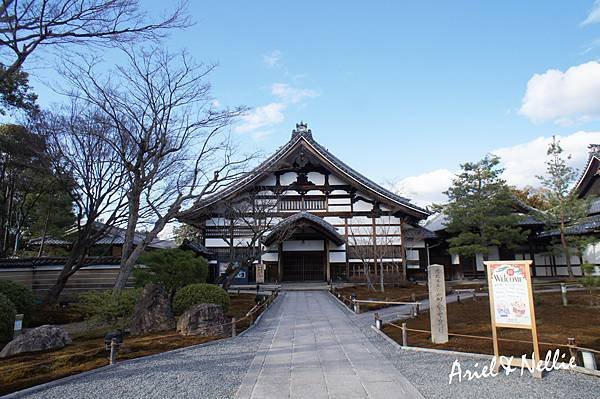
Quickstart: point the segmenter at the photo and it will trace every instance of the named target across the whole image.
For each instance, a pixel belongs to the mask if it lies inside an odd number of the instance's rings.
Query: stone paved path
[[[273,311],[277,312],[270,321],[271,326],[267,331],[237,394],[237,398],[413,398],[423,397],[414,387],[373,345],[359,328],[327,292],[319,291],[292,291],[284,294],[280,299],[282,303]]]

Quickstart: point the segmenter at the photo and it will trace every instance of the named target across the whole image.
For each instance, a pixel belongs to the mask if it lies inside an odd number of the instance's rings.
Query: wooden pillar
[[[348,219],[349,218],[345,217],[345,251],[346,271],[346,279],[349,279],[349,260],[348,253],[349,249],[348,232]]]
[[[283,277],[283,270],[282,243],[279,243],[278,246],[278,282],[281,283],[282,283]]]
[[[375,212],[373,212],[372,217],[372,235],[373,257],[373,261],[375,273],[376,278],[378,276],[377,263],[377,238],[376,227]]]
[[[325,238],[324,242],[325,248],[324,254],[325,252],[325,258],[326,278],[328,283],[330,284],[331,282],[331,272],[329,254],[329,240]]]

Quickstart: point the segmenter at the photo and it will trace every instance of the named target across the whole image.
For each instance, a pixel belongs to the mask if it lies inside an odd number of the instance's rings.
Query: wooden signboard
[[[257,284],[261,284],[264,283],[265,279],[265,265],[260,263],[256,265],[256,282]]]
[[[508,365],[516,367],[526,367],[531,368],[536,366],[540,359],[534,304],[530,267],[532,262],[530,259],[520,261],[486,261],[489,292],[489,296],[494,354],[496,358],[496,372],[503,365]],[[501,357],[499,351],[497,332],[497,327],[504,328],[531,329],[533,345],[533,359]],[[532,375],[541,378],[541,373],[537,370]]]

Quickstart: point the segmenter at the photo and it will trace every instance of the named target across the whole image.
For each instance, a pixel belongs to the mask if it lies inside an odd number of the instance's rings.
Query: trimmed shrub
[[[134,274],[136,286],[143,287],[150,283],[155,283],[161,286],[168,294],[171,302],[177,290],[187,285],[195,283],[204,283],[208,275],[208,263],[203,257],[196,257],[192,251],[186,251],[179,249],[164,249],[160,250],[149,251],[142,256],[139,262],[145,266],[134,269]]]
[[[115,328],[125,327],[133,313],[135,305],[141,294],[142,289],[124,289],[113,295],[113,290],[99,291],[92,291],[85,293],[80,296],[81,306],[82,311],[85,315],[87,320],[93,323],[101,325],[107,324]]]
[[[16,309],[17,313],[24,314],[25,320],[25,324],[32,320],[32,316],[34,301],[34,297],[33,293],[29,288],[9,280],[0,280],[0,293],[4,295],[12,302]]]
[[[17,313],[16,307],[14,305],[6,295],[0,293],[0,342],[4,343],[10,341],[12,337],[14,326],[15,317]]]
[[[176,293],[173,300],[173,309],[176,314],[181,314],[196,304],[207,303],[222,305],[224,313],[228,311],[230,304],[230,299],[228,294],[220,287],[216,285],[199,283],[201,284],[193,284],[185,286]]]

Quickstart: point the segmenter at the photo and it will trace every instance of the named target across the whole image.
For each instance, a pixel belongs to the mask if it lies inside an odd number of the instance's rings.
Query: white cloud
[[[255,108],[245,114],[241,118],[241,123],[234,130],[239,133],[245,133],[252,132],[256,130],[274,125],[283,121],[284,119],[283,111],[287,106],[286,104],[278,102],[274,102],[263,106]]]
[[[211,103],[213,107],[218,108],[220,108],[221,105],[219,101],[220,100],[214,99]]]
[[[279,50],[274,50],[269,53],[262,56],[262,60],[265,65],[270,68],[273,68],[281,65],[282,61],[282,57],[283,55],[281,51]]]
[[[444,203],[447,199],[443,193],[450,185],[455,174],[448,169],[438,169],[415,176],[408,177],[401,180],[397,183],[393,189],[401,195],[411,199],[415,204],[422,206],[430,205],[432,203]]]
[[[598,23],[600,22],[600,0],[596,0],[593,5],[588,15],[584,21],[582,21],[580,25],[583,26]]]
[[[553,137],[539,137],[528,142],[493,150],[490,152],[501,157],[502,165],[505,169],[503,176],[507,183],[521,188],[527,186],[539,187],[539,182],[536,176],[546,174],[547,148]],[[424,206],[434,203],[443,203],[448,199],[442,194],[450,185],[455,173],[446,169],[438,169],[415,176],[404,178],[394,185],[393,189],[402,195],[412,199],[415,204]],[[600,132],[590,132],[580,131],[564,136],[557,136],[566,155],[570,155],[569,165],[581,171],[585,166],[588,158],[588,145],[594,143],[600,143]]]
[[[534,74],[527,84],[527,88],[519,113],[536,122],[552,121],[556,123],[566,125],[600,118],[600,62],[594,61],[571,67],[564,72],[555,69],[551,69],[542,74]]]
[[[299,103],[305,99],[314,98],[319,95],[316,91],[309,89],[303,89],[295,87],[285,83],[276,83],[271,86],[271,94],[279,98],[286,103]]]
[[[539,185],[536,176],[545,174],[547,156],[546,154],[548,146],[552,139],[551,137],[539,137],[531,141],[508,147],[493,150],[492,152],[500,157],[505,168],[504,177],[509,184],[519,187],[523,187],[528,185],[535,186]],[[584,167],[588,157],[588,145],[592,143],[600,143],[600,132],[590,132],[580,131],[569,135],[556,137],[559,139],[565,155],[571,155],[569,162],[570,166],[580,169]]]

